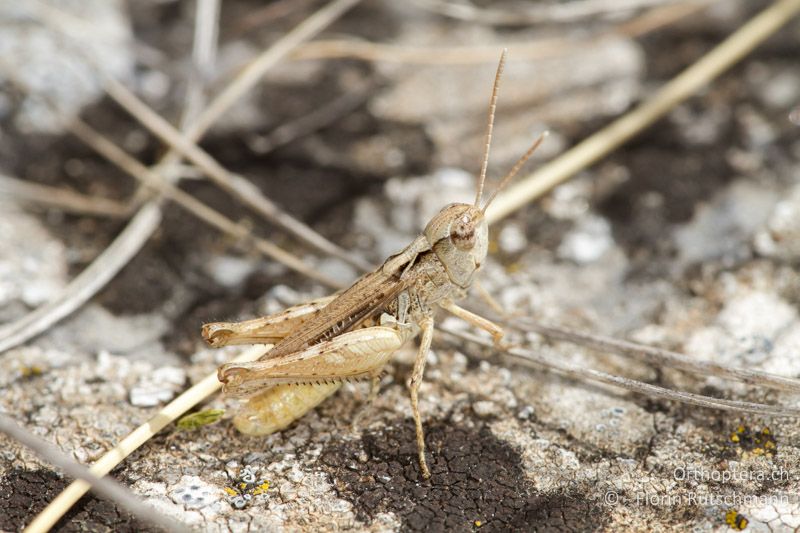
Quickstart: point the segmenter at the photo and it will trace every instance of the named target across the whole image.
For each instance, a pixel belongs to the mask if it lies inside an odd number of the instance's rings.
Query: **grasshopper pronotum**
[[[218,373],[227,393],[237,396],[251,396],[248,404],[235,420],[236,427],[247,434],[267,434],[285,427],[332,394],[342,381],[371,377],[375,393],[380,373],[392,354],[408,339],[421,333],[421,342],[408,386],[415,423],[420,466],[423,476],[430,476],[424,453],[424,435],[418,407],[418,392],[433,334],[435,307],[442,308],[491,334],[497,344],[505,334],[501,327],[456,305],[454,301],[465,295],[486,257],[488,249],[488,223],[483,214],[496,195],[516,174],[543,140],[542,133],[502,180],[490,198],[481,206],[498,91],[506,56],[504,49],[497,69],[490,104],[483,160],[474,204],[448,204],[429,222],[423,232],[402,251],[386,260],[380,267],[357,280],[351,287],[336,295],[291,308],[275,315],[237,323],[213,323],[204,325],[202,332],[207,342],[215,347],[232,344],[273,343],[274,347],[257,362],[222,365]]]

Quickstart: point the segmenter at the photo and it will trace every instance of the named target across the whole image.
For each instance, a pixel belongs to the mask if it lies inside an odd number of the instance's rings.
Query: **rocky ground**
[[[800,429],[795,421],[725,413],[657,400],[505,363],[490,352],[441,335],[429,359],[421,395],[433,478],[420,480],[405,382],[413,365],[414,345],[404,347],[388,367],[378,398],[355,429],[352,422],[367,394],[367,384],[350,384],[286,431],[264,438],[240,436],[229,422],[237,402],[216,396],[203,407],[229,409],[222,421],[190,431],[170,426],[114,470],[114,476],[157,509],[206,530],[621,530],[787,530],[800,528]],[[491,258],[481,282],[510,313],[678,350],[696,357],[788,376],[800,376],[800,231],[800,70],[796,67],[800,27],[796,20],[714,84],[603,161],[492,228]],[[249,177],[266,195],[329,238],[374,264],[405,246],[443,204],[473,198],[494,59],[466,64],[445,57],[438,64],[305,59],[281,63],[204,138],[203,146],[227,168]],[[204,348],[198,332],[202,322],[248,318],[323,295],[326,289],[246,249],[172,204],[165,204],[163,223],[141,252],[90,302],[41,336],[0,356],[0,409],[83,463],[90,464],[163,405],[237,351]],[[498,111],[490,175],[501,174],[545,127],[552,132],[532,164],[551,159],[639,102],[747,20],[766,2],[724,2],[647,34],[615,31],[637,14],[621,11],[562,21],[553,8],[579,2],[494,3],[488,11],[541,13],[537,22],[463,20],[435,12],[439,2],[394,3],[365,0],[319,38],[355,38],[410,47],[482,46],[511,49]],[[172,122],[181,115],[194,25],[193,3],[147,1],[124,6],[113,2],[45,3],[0,10],[2,174],[125,202],[134,196],[137,184],[65,132],[39,94],[58,100],[62,114],[77,113],[148,165],[157,161],[164,148],[100,92],[87,53]],[[54,297],[103,250],[125,226],[125,219],[68,214],[4,197],[0,201],[0,320],[10,322]],[[257,4],[240,0],[223,4],[212,94],[244,63],[310,14],[320,2]],[[648,365],[527,334],[521,338],[542,354],[667,387],[723,397],[800,407],[799,398]],[[16,442],[0,436],[0,530],[18,531],[70,482]],[[358,273],[340,260],[315,256],[202,179],[187,179],[183,189],[294,252],[331,277],[351,281]],[[86,496],[58,525],[56,530],[121,531],[147,529],[109,502]],[[325,123],[279,147],[274,129],[344,97],[353,97]],[[87,19],[105,31],[76,31]]]

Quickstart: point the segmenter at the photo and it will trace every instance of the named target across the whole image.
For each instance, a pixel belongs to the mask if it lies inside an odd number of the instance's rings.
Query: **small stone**
[[[225,255],[227,256],[214,256],[211,260],[206,263],[206,271],[216,282],[225,287],[230,288],[236,287],[243,283],[248,276],[256,269],[257,264],[254,259]]]
[[[790,122],[795,125],[800,125],[800,106],[795,106],[789,113],[788,117]]]
[[[480,418],[486,418],[495,417],[499,415],[501,411],[498,405],[494,402],[486,400],[481,401],[477,401],[472,404],[472,409],[475,414]]]
[[[220,500],[223,496],[223,492],[217,487],[204,481],[200,477],[194,476],[183,476],[176,487],[170,491],[170,497],[176,504],[181,505],[188,509],[199,509],[212,504]]]
[[[792,70],[789,69],[770,75],[768,80],[759,86],[761,93],[759,96],[764,103],[774,109],[781,110],[788,108],[800,99],[800,74]]]
[[[535,410],[533,406],[527,405],[518,411],[517,418],[521,420],[528,420],[535,414]]]
[[[142,378],[138,384],[130,390],[130,401],[132,405],[140,407],[152,407],[171,400],[183,386],[186,380],[186,374],[184,370],[176,367],[164,367],[156,370],[151,374]]]
[[[775,205],[764,227],[755,237],[754,242],[756,250],[761,254],[770,257],[791,261],[800,256],[800,186],[795,186]]]
[[[169,391],[161,389],[154,390],[147,388],[135,387],[131,390],[129,398],[132,405],[139,407],[149,407],[156,406],[171,400],[174,394]]]
[[[293,483],[287,482],[283,482],[278,489],[278,491],[282,498],[286,500],[291,500],[297,497],[298,487]]]
[[[597,216],[588,216],[581,219],[572,231],[565,236],[557,252],[560,258],[574,261],[580,264],[589,264],[599,259],[613,247],[614,243],[609,222],[605,219]]]
[[[518,225],[512,224],[508,224],[501,229],[498,238],[498,245],[503,252],[509,254],[519,253],[525,250],[528,244],[527,238],[523,230]]]

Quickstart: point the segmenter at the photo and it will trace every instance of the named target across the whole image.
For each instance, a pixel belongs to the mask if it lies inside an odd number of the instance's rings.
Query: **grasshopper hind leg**
[[[234,418],[234,425],[242,432],[253,435],[265,435],[284,428],[318,405],[340,387],[342,382],[379,376],[383,368],[391,356],[402,344],[406,338],[402,331],[391,327],[375,326],[346,333],[291,354],[244,363],[231,363],[221,366],[218,373],[227,394],[249,398],[241,413]]]

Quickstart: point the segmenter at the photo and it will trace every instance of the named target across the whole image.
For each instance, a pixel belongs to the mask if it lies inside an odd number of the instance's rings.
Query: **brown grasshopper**
[[[443,208],[412,243],[339,294],[290,308],[275,315],[237,323],[211,323],[203,326],[202,335],[214,347],[235,344],[271,343],[275,345],[260,360],[248,363],[232,363],[221,366],[218,375],[226,393],[251,399],[234,421],[238,429],[249,434],[267,434],[282,429],[320,403],[337,389],[344,380],[372,378],[372,397],[376,391],[380,373],[392,354],[408,339],[421,332],[421,342],[408,385],[415,424],[420,466],[424,478],[431,477],[425,458],[424,435],[418,405],[418,392],[434,330],[434,311],[437,306],[490,333],[497,345],[505,334],[501,326],[456,305],[455,301],[465,296],[488,253],[488,225],[484,213],[496,195],[516,174],[547,135],[542,134],[502,180],[487,202],[481,207],[498,91],[506,56],[504,49],[497,69],[490,103],[484,154],[474,204],[453,203]]]

